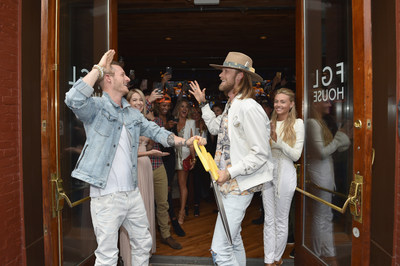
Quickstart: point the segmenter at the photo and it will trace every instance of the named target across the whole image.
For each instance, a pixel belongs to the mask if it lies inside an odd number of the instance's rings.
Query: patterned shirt
[[[158,168],[163,165],[163,162],[162,157],[153,156],[149,156],[151,161],[153,171],[154,170]],[[165,126],[164,125],[162,119],[158,117],[155,117],[154,122],[161,127]],[[156,142],[154,142],[154,144],[153,149],[162,151],[161,150],[160,144]]]
[[[163,162],[162,157],[153,156],[149,156],[149,157],[151,161],[153,171],[163,165]],[[152,121],[155,122],[158,126],[163,127],[164,127],[164,124],[161,118],[157,117],[154,117],[156,118]],[[160,144],[156,142],[154,142],[153,149],[162,151],[161,148]],[[152,103],[150,103],[147,99],[146,102],[146,107],[148,111],[152,111]]]
[[[231,105],[231,101],[228,102],[222,115],[221,123],[218,134],[217,144],[215,156],[215,161],[219,169],[223,170],[231,167],[230,146],[230,141],[228,133],[228,112]],[[240,191],[238,184],[236,179],[230,179],[220,186],[219,187],[221,193],[225,195],[229,194],[234,195],[248,195],[258,191],[261,191],[262,185],[257,186],[244,191]]]

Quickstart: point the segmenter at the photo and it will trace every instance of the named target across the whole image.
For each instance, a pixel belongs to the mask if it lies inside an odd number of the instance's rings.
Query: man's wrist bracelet
[[[99,71],[98,78],[100,79],[104,77],[104,68],[96,64],[91,68],[93,69],[97,69]]]
[[[199,107],[202,108],[209,103],[208,102],[206,99],[204,102],[199,102]]]
[[[184,144],[185,147],[189,148],[189,145],[187,143],[188,139],[185,139]]]
[[[181,141],[180,144],[181,147],[189,147],[187,144],[187,140],[183,140],[185,141]]]

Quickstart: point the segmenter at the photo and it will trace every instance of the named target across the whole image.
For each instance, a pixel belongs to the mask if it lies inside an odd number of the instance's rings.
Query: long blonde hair
[[[135,89],[130,90],[126,96],[127,101],[130,103],[130,99],[131,99],[134,93],[140,94],[138,95],[142,98],[144,106],[143,107],[142,113],[145,117],[147,113],[146,100],[146,99],[143,93],[140,89],[135,88]]]
[[[317,104],[321,104],[321,102],[317,103],[315,103],[311,105],[311,118],[315,119],[320,126],[322,131],[322,137],[324,142],[324,146],[326,146],[330,143],[331,143],[334,137],[331,131],[323,118],[323,115],[317,110],[316,105]]]
[[[252,80],[251,75],[247,73],[242,71],[243,75],[243,77],[240,82],[238,86],[239,87],[235,93],[240,94],[241,94],[240,98],[242,99],[251,98],[255,99],[255,92],[252,86]],[[238,73],[241,71],[237,70]]]
[[[188,114],[186,119],[191,119],[192,115],[192,106],[191,106],[189,101],[185,98],[181,98],[177,103],[172,113],[172,114],[174,117],[175,118],[179,118],[180,108],[181,106],[184,102],[187,103],[188,109]]]
[[[283,128],[280,134],[280,136],[284,142],[288,144],[289,146],[294,147],[294,146],[296,142],[296,134],[294,129],[294,125],[296,121],[297,117],[297,115],[295,107],[295,95],[293,91],[287,88],[282,88],[278,90],[277,91],[275,95],[282,94],[289,96],[290,103],[291,102],[293,102],[293,106],[289,111],[288,115],[284,121],[283,124]],[[275,124],[276,126],[277,116],[275,110],[272,112],[271,119],[271,123]]]

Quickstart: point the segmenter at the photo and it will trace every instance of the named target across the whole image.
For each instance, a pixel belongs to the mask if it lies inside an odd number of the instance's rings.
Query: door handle
[[[372,154],[371,165],[375,164],[374,163],[375,157],[375,150],[376,149],[372,148]]]
[[[310,198],[328,206],[337,211],[343,214],[346,210],[348,205],[350,205],[350,213],[352,214],[355,221],[362,223],[362,198],[363,180],[362,176],[356,174],[354,179],[351,183],[349,193],[343,207],[339,207],[304,190],[296,186],[296,191]],[[329,192],[332,192],[328,190],[322,189]]]
[[[62,210],[64,205],[62,200],[65,200],[70,208],[72,208],[90,199],[90,197],[86,197],[77,201],[73,202],[71,202],[71,201],[65,192],[62,184],[63,180],[62,179],[58,177],[58,175],[54,173],[51,177],[54,198],[55,204],[53,204],[53,215],[57,212]]]

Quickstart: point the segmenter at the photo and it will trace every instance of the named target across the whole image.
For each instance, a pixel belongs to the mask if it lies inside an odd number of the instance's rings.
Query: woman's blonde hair
[[[182,98],[182,99],[178,101],[172,113],[172,114],[174,117],[175,118],[179,118],[179,113],[181,105],[185,102],[188,106],[188,114],[187,119],[191,119],[192,113],[192,107],[189,102],[186,98]]]
[[[294,146],[296,142],[296,134],[294,129],[294,125],[296,121],[297,117],[297,115],[295,107],[295,95],[293,91],[287,88],[281,88],[275,93],[275,97],[279,94],[283,94],[289,96],[290,103],[291,102],[293,102],[293,106],[289,111],[287,118],[284,120],[283,124],[283,128],[281,132],[280,136],[284,142],[288,144],[289,146],[294,147]],[[275,124],[276,126],[277,116],[275,109],[272,113],[271,119],[271,123]]]
[[[324,146],[326,146],[330,143],[331,143],[334,137],[331,131],[323,118],[323,115],[317,109],[315,105],[318,104],[318,103],[315,103],[311,105],[311,118],[315,119],[320,126],[322,131],[322,137],[324,142]],[[320,102],[319,102],[320,105],[322,103]]]
[[[145,117],[147,113],[146,100],[146,99],[143,93],[140,89],[135,88],[135,89],[130,90],[126,96],[127,101],[130,102],[131,99],[134,93],[140,94],[138,95],[142,98],[144,106],[144,107],[142,111],[142,113]]]

